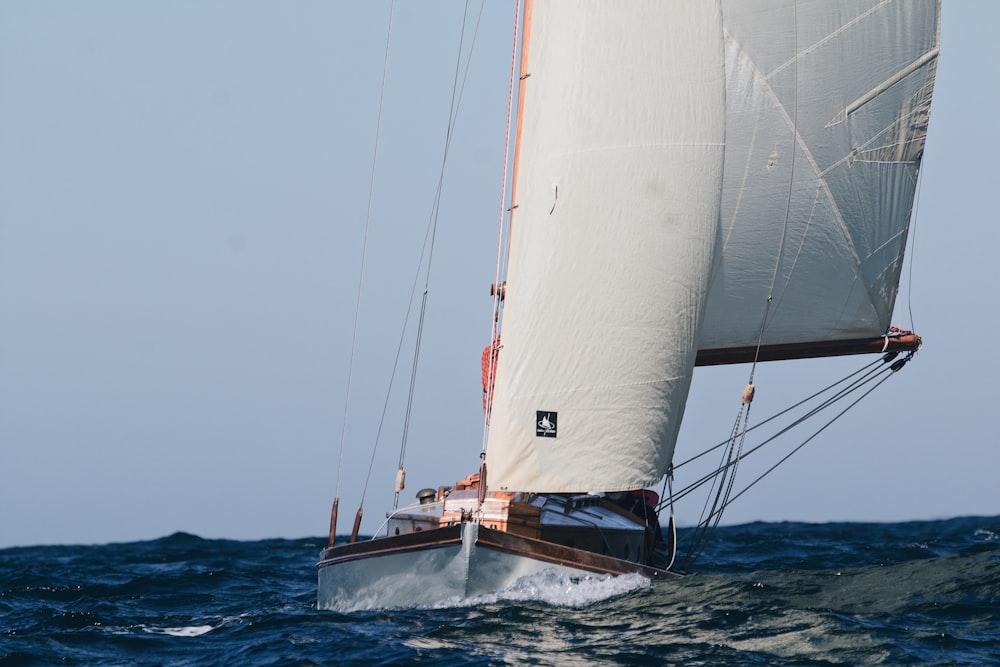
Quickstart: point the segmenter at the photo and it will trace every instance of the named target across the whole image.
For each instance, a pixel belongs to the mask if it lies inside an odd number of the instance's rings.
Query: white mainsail
[[[787,344],[881,336],[887,328],[896,296],[916,182],[926,133],[939,44],[939,0],[831,0],[807,3],[790,0],[723,0],[727,70],[727,124],[725,172],[721,219],[722,231],[721,261],[714,277],[699,346],[703,351],[756,345],[763,324],[762,344]]]
[[[505,305],[487,454],[490,488],[542,492],[614,491],[641,488],[658,482],[669,465],[686,400],[717,241],[724,152],[725,90],[721,9],[717,2],[663,1],[565,2],[536,0],[526,4],[523,44],[521,104]]]

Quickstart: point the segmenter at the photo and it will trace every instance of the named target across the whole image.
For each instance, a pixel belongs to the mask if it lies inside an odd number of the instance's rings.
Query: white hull
[[[488,529],[475,522],[468,522],[458,526],[408,535],[398,538],[382,538],[327,550],[318,566],[318,610],[353,611],[368,609],[431,606],[504,590],[525,577],[553,569],[572,577],[603,576],[638,572],[651,578],[679,575],[640,564]]]
[[[479,524],[470,522],[461,525],[461,541],[449,544],[366,555],[358,558],[320,562],[318,566],[318,610],[353,611],[365,609],[430,606],[502,590],[509,587],[522,578],[549,569],[556,569],[570,576],[585,576],[598,574],[592,571],[478,544]]]

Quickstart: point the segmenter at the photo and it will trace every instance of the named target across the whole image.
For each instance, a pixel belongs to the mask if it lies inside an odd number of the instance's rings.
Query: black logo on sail
[[[550,437],[555,438],[557,434],[557,413],[546,411],[536,411],[536,437]]]

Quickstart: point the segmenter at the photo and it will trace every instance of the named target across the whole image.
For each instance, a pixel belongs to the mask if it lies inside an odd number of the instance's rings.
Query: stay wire
[[[738,447],[733,460],[733,464],[728,476],[728,482],[725,493],[722,498],[722,503],[719,509],[715,515],[715,521],[709,536],[714,532],[721,520],[722,512],[729,503],[729,501],[735,481],[737,471],[739,464],[743,459],[743,450],[745,443],[747,432],[745,427],[741,434]],[[745,424],[749,422],[749,414],[751,405],[747,404],[747,411]]]
[[[891,366],[886,365],[879,369],[869,370],[865,376],[856,380],[851,384],[802,415],[774,434],[746,452],[742,457],[744,459],[806,421],[875,379],[880,375],[887,373],[891,370]],[[722,466],[689,484],[678,492],[677,496],[679,500],[710,481],[724,471]],[[762,426],[793,409],[802,405],[825,391],[824,390],[767,419],[757,426]],[[729,442],[724,442],[711,448],[713,450]],[[840,384],[843,380],[833,385]]]
[[[727,478],[732,480],[735,472],[734,453],[734,444],[740,429],[746,406],[742,403],[728,441],[722,444],[730,445],[724,449],[722,461],[716,471],[704,479],[712,481],[696,526],[695,544],[691,547],[690,552],[696,552],[708,536],[708,525],[712,516],[716,516]],[[746,432],[745,426],[743,430],[744,436]],[[711,500],[711,507],[708,506]]]
[[[745,404],[741,406],[728,439],[716,447],[710,448],[713,450],[725,445],[731,445],[723,450],[722,458],[719,465],[711,477],[711,485],[706,495],[706,499],[696,525],[701,525],[707,516],[711,515],[716,505],[714,502],[710,510],[709,503],[714,494],[717,503],[720,494],[715,493],[715,486],[718,482],[721,490],[722,484],[720,481],[724,482],[726,473],[729,469],[729,463],[732,459],[733,450],[732,445],[741,426],[744,413]]]
[[[879,374],[887,371],[889,367],[882,366],[881,370],[873,369],[873,365],[883,363],[882,359],[868,365],[806,398],[779,412],[748,430],[752,431],[762,427],[774,420],[811,401],[853,377],[866,371],[866,375],[858,379],[809,411],[747,453],[744,458],[755,451],[821,411],[847,394],[852,393],[858,386],[862,386],[871,380],[870,376]],[[686,495],[697,488],[708,482],[724,470],[720,467],[685,487],[679,492],[680,496]],[[691,463],[707,453],[726,445],[730,442],[724,441],[687,460],[684,464]]]
[[[759,355],[771,308],[774,297],[774,292],[787,238],[790,215],[792,197],[794,190],[794,180],[797,149],[797,126],[799,81],[798,80],[798,33],[797,2],[792,2],[794,36],[793,54],[793,91],[790,168],[785,208],[780,239],[775,259],[771,282],[761,323],[754,359],[752,363],[748,384],[753,384],[756,369],[759,359]]]
[[[430,237],[430,227],[425,234],[412,283],[406,312],[403,318],[403,322],[385,397],[379,423],[363,488],[362,499],[363,504],[371,478],[377,453],[388,412],[388,408],[404,346],[408,325],[420,276],[420,272],[424,262]],[[478,34],[479,21],[477,21],[476,32]],[[480,13],[480,21],[482,13],[482,7]]]
[[[857,398],[825,424],[812,435],[779,460],[729,500],[730,504],[747,492],[751,488],[772,472],[820,434],[884,383],[892,377],[894,373],[889,373],[874,385]],[[723,506],[720,512],[726,508]]]
[[[418,318],[417,335],[415,345],[400,450],[398,471],[403,471],[411,417],[425,319],[438,221],[445,173],[454,127],[471,61],[471,51],[474,46],[480,22],[477,21],[464,76],[460,87],[459,78],[463,57],[469,4],[467,0],[464,9],[462,27],[453,79],[452,96],[446,130],[444,147],[434,199],[428,222],[430,239],[420,313]],[[393,508],[394,512],[398,506],[399,488],[394,493]],[[482,3],[479,16],[481,20],[484,2]]]
[[[848,375],[815,392],[811,395],[778,412],[759,423],[746,430],[753,431],[764,426],[770,422],[809,402],[855,376],[868,370],[880,364],[884,363],[883,359],[879,358]],[[678,469],[699,459],[709,453],[719,448],[729,444],[730,439],[727,439],[691,457],[680,463],[673,465],[674,470]]]
[[[909,331],[916,331],[913,314],[912,301],[913,269],[915,261],[916,236],[921,188],[923,182],[922,171],[918,171],[917,177],[915,202],[911,219],[909,239],[910,249],[908,267],[907,294],[907,305],[909,320]]]
[[[747,384],[748,390],[752,391],[757,366],[774,296],[774,291],[783,255],[788,232],[792,197],[794,189],[795,161],[797,150],[798,75],[798,37],[797,4],[793,2],[794,49],[793,98],[793,110],[791,134],[792,143],[788,186],[781,234],[774,263],[774,267],[762,317],[753,359]],[[730,461],[724,467],[728,480],[724,476],[719,479],[719,488],[714,500],[712,514],[718,517],[716,525],[721,518],[714,512],[717,505],[721,500],[723,508],[735,481],[736,469],[740,459],[738,454],[734,462],[731,458],[737,446],[737,436],[739,441],[738,447],[741,452],[748,431],[750,406],[752,399],[752,392],[749,400],[742,403],[737,421],[744,417],[742,433],[734,431],[731,436],[728,449]],[[699,542],[706,536],[702,534],[699,538]]]
[[[400,338],[396,351],[384,402],[379,424],[377,431],[362,495],[362,505],[364,500],[373,469],[378,448],[381,441],[381,436],[387,415],[389,403],[404,345],[407,328],[409,322],[419,278],[420,267],[422,266],[429,236],[425,234],[424,240],[409,298],[406,312],[401,329]]]
[[[694,543],[688,549],[684,558],[684,564],[687,568],[699,555],[706,540],[706,534],[711,534],[707,527],[712,524],[712,532],[718,526],[722,514],[726,508],[781,465],[894,375],[903,366],[889,365],[886,361],[886,366],[857,381],[769,438],[739,457],[741,461],[820,412],[883,375],[881,379],[865,391],[846,407],[737,493],[728,499],[706,519],[702,520],[682,541],[686,541],[693,537]],[[705,476],[676,494],[676,499],[680,499],[690,493],[713,477],[720,474],[721,470]],[[903,365],[913,357],[912,351],[903,361]]]
[[[385,46],[382,79],[381,81],[369,188],[367,209],[363,239],[362,255],[358,283],[351,349],[349,361],[338,462],[335,495],[339,497],[340,486],[347,427],[353,375],[353,367],[356,354],[361,305],[367,256],[367,248],[372,216],[376,173],[381,132],[382,116],[392,31],[392,23],[395,0],[390,3]]]
[[[670,519],[668,525],[671,531],[668,542],[670,548],[668,553],[669,559],[664,569],[669,570],[673,565],[676,555],[676,523],[674,503],[673,482],[673,467],[671,466],[668,470],[665,476],[663,489],[660,497],[667,493],[670,513]],[[656,507],[657,523],[659,523],[659,513],[662,507]],[[656,529],[660,529],[658,525]]]
[[[501,185],[497,242],[497,258],[494,280],[495,290],[494,294],[490,341],[491,346],[495,345],[499,337],[502,314],[503,292],[502,272],[505,272],[506,256],[508,251],[510,218],[513,213],[513,202],[508,216],[506,210],[509,162],[511,158],[510,138],[513,115],[513,109],[515,78],[518,70],[518,46],[520,18],[520,0],[514,0],[514,21],[508,93],[507,114],[505,130],[503,171]],[[498,350],[491,349],[487,377],[481,452],[481,459],[485,461],[488,441],[493,389],[495,379]]]
[[[702,545],[706,542],[707,526],[711,524],[713,532],[718,525],[723,511],[751,488],[772,472],[880,386],[913,357],[911,352],[903,361],[902,365],[888,363],[892,359],[880,359],[885,364],[881,369],[870,370],[867,374],[794,421],[755,447],[738,456],[734,464],[746,458],[821,412],[885,374],[881,379],[850,404],[735,495],[730,496],[731,489],[727,493],[726,500],[706,518],[702,518],[694,529],[684,537],[684,541],[694,538],[694,543],[687,551],[684,561],[686,567],[701,553]],[[725,471],[720,469],[708,474],[678,492],[674,498],[680,500]],[[770,421],[779,415],[775,415],[766,421]]]

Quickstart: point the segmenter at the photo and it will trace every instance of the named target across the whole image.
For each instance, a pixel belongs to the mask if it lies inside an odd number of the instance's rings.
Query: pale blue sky
[[[153,538],[181,530],[207,537],[250,538],[325,535],[334,489],[385,41],[387,2],[177,2],[0,0],[0,546],[52,543],[97,543]],[[997,361],[976,344],[1000,324],[993,291],[998,233],[991,202],[996,189],[1000,74],[992,50],[1000,3],[945,0],[939,70],[917,216],[912,290],[904,282],[895,322],[908,328],[907,299],[926,347],[903,372],[730,510],[726,520],[897,520],[1000,513],[992,390]],[[513,18],[511,2],[488,0],[445,173],[428,317],[407,456],[407,502],[420,487],[448,484],[476,469],[481,436],[479,352],[488,341]],[[464,4],[453,2],[398,2],[386,90],[364,299],[341,489],[341,532],[346,532],[357,504],[439,171]],[[748,369],[697,371],[677,457],[726,437]],[[757,417],[862,364],[862,360],[762,365],[757,372]],[[400,430],[400,400],[394,400],[366,501],[365,530],[372,531],[390,504]],[[701,504],[690,504],[679,519],[693,521]]]

